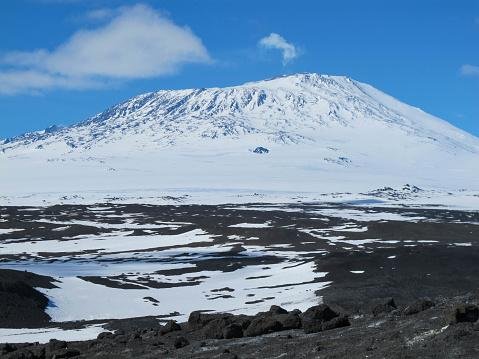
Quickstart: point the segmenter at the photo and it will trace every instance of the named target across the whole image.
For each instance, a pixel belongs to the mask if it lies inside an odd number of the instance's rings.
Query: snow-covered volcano
[[[5,195],[51,192],[82,196],[88,192],[118,194],[128,191],[164,193],[168,189],[180,189],[186,193],[196,190],[253,191],[326,192],[371,190],[375,188],[410,183],[431,188],[477,189],[476,176],[479,172],[479,139],[419,109],[407,105],[369,86],[346,77],[314,74],[298,74],[226,88],[167,90],[139,95],[85,121],[66,128],[51,128],[0,142],[1,188]]]

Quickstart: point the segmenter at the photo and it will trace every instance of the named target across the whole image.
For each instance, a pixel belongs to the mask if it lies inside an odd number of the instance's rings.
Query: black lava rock
[[[479,318],[479,308],[475,305],[462,305],[464,306],[460,306],[455,309],[455,315],[454,313],[455,321],[456,323],[467,322],[476,322]]]
[[[222,332],[222,337],[225,339],[239,338],[243,337],[243,329],[241,325],[239,324],[234,323],[225,327]]]
[[[79,350],[75,349],[70,349],[64,348],[66,349],[61,349],[53,353],[52,358],[53,359],[62,359],[73,358],[78,356],[82,353]]]
[[[109,332],[103,332],[99,334],[98,333],[97,340],[106,340],[110,339],[114,336],[113,333]]]
[[[189,341],[184,337],[182,336],[175,338],[174,347],[177,349],[182,348],[188,345],[189,345]]]
[[[7,343],[3,344],[0,344],[0,354],[7,354],[17,350],[17,347],[15,345]]]
[[[297,314],[287,313],[285,314],[281,314],[275,315],[272,317],[280,323],[281,323],[282,329],[284,330],[301,328],[302,323],[300,318]]]
[[[305,311],[302,315],[302,320],[305,322],[313,320],[327,321],[332,319],[338,316],[339,315],[328,306],[324,304],[323,304],[311,307]]]
[[[271,316],[263,316],[256,317],[256,318],[252,320],[250,324],[246,329],[244,333],[245,336],[249,336],[251,337],[283,330],[283,327],[280,322]]]
[[[275,305],[272,305],[269,310],[269,313],[274,314],[288,314],[288,311],[279,306]]]
[[[162,335],[176,331],[180,331],[181,329],[181,327],[176,321],[170,320],[162,327],[161,328],[159,332]]]
[[[269,150],[267,148],[259,146],[260,147],[256,147],[253,151],[253,153],[261,154],[265,154],[269,153]]]
[[[316,306],[310,308],[303,313],[301,318],[303,328],[306,333],[312,333],[336,328],[350,325],[348,318],[346,316],[342,316],[338,313],[332,310],[329,306],[324,304]]]
[[[373,307],[372,312],[374,316],[377,316],[383,313],[388,313],[396,309],[397,309],[397,307],[395,303],[393,298],[386,298],[384,299],[379,299],[375,301],[379,304],[377,304]]]
[[[428,298],[421,298],[416,301],[410,304],[405,308],[403,312],[405,315],[409,315],[416,314],[423,311],[428,309],[434,306],[435,304],[433,301]]]
[[[208,324],[210,322],[217,319],[220,319],[228,317],[229,318],[233,316],[232,314],[209,314],[203,313],[200,311],[193,311],[195,312],[191,312],[188,321],[189,326],[192,328],[201,328]]]
[[[67,347],[67,342],[54,339],[51,339],[48,344],[48,349],[53,352],[54,351],[61,349],[63,349]]]
[[[344,315],[340,315],[340,316],[334,318],[329,321],[324,322],[322,325],[322,330],[328,330],[349,326],[350,324],[349,319],[348,317]]]

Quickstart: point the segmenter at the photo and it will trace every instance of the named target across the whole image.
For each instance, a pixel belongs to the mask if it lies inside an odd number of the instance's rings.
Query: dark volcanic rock
[[[224,330],[233,323],[233,322],[230,316],[224,316],[210,321],[200,330],[204,338],[213,339],[224,339]]]
[[[288,311],[284,309],[279,306],[275,305],[272,305],[269,310],[268,312],[272,314],[287,314],[288,312]]]
[[[406,307],[403,312],[405,315],[409,315],[416,314],[423,311],[428,309],[434,306],[435,304],[433,301],[428,298],[420,298]]]
[[[222,315],[210,321],[201,329],[201,333],[203,338],[215,339],[221,339],[233,336],[234,337],[239,337],[243,336],[244,330],[250,325],[251,321],[250,317],[242,315],[237,316],[229,315]],[[241,327],[241,336],[239,333]]]
[[[65,349],[61,349],[57,351],[52,353],[52,359],[60,359],[73,358],[77,357],[82,353],[78,350],[76,349],[72,349],[66,348]]]
[[[54,351],[68,347],[67,346],[67,342],[54,339],[51,339],[48,344],[47,347],[49,351]]]
[[[101,333],[97,336],[98,341],[99,340],[106,340],[110,339],[114,337],[114,334],[110,332],[103,332]]]
[[[6,344],[0,344],[0,354],[4,355],[14,351],[18,349],[17,348],[15,345],[8,343],[4,343]]]
[[[0,273],[0,312],[0,327],[9,328],[34,327],[46,325],[50,318],[44,311],[48,304],[48,298],[33,287],[52,288],[56,287],[52,283],[54,282],[53,278],[37,275],[32,273],[12,270],[2,269]]]
[[[212,314],[204,313],[200,311],[192,311],[189,316],[188,323],[191,328],[201,328],[203,327],[210,322],[216,319],[220,319],[229,318],[233,316],[230,314]]]
[[[395,303],[393,298],[386,298],[384,299],[380,299],[376,300],[377,304],[373,306],[372,312],[374,316],[377,316],[384,313],[388,313],[396,309],[397,309],[397,307]]]
[[[245,336],[256,336],[283,330],[282,324],[273,316],[261,315],[251,321],[250,325],[246,328],[245,333],[244,331]]]
[[[269,150],[267,148],[259,146],[260,147],[256,147],[253,151],[253,153],[260,154],[265,154],[269,153]]]
[[[272,316],[272,318],[278,321],[281,325],[283,330],[292,329],[297,329],[301,327],[302,323],[300,318],[298,314],[288,313],[286,311],[286,314],[279,314]]]
[[[14,359],[46,359],[45,348],[38,345],[32,345],[12,352],[11,351],[9,355],[6,355],[7,358]]]
[[[222,336],[225,339],[239,338],[243,337],[243,328],[240,324],[234,323],[229,325],[227,325],[224,329],[223,327]]]
[[[181,327],[176,321],[170,320],[159,330],[160,334],[162,335],[175,331],[180,331],[181,329]]]
[[[371,313],[353,317],[353,325],[346,329],[329,330],[350,325],[348,317],[341,314],[341,310],[324,305],[314,306],[299,316],[297,311],[278,314],[276,310],[259,313],[253,317],[240,315],[208,314],[200,320],[196,317],[194,324],[205,323],[203,327],[193,328],[186,322],[177,327],[175,322],[168,323],[171,328],[179,329],[160,336],[161,327],[151,325],[156,322],[146,318],[135,318],[114,321],[118,332],[113,334],[102,333],[97,339],[84,342],[66,342],[53,340],[46,344],[20,344],[0,346],[0,357],[11,358],[49,359],[54,358],[157,358],[187,359],[232,358],[319,358],[345,358],[358,359],[367,357],[404,359],[409,358],[443,359],[450,358],[477,358],[477,345],[479,334],[477,323],[469,323],[476,318],[478,300],[473,294],[451,300],[443,298],[435,299],[436,305],[428,309],[428,313],[424,315],[400,315],[388,316],[386,320],[379,320]],[[455,318],[457,312],[463,321],[453,325],[445,326],[451,315],[451,307]],[[300,326],[303,322],[304,330],[293,329],[282,335],[261,335]],[[219,339],[202,339],[206,330],[210,336]]]
[[[470,304],[471,305],[464,305],[460,306],[455,309],[454,318],[456,323],[467,322],[476,322],[479,318],[479,310],[478,306]]]
[[[218,359],[237,359],[239,358],[236,354],[232,353],[229,349],[225,349],[218,357]]]
[[[328,330],[349,326],[350,322],[348,317],[344,315],[340,315],[340,316],[334,318],[330,320],[323,323],[322,326],[322,330]]]
[[[302,315],[303,322],[304,321],[319,320],[324,321],[328,321],[338,316],[339,315],[328,306],[324,304],[323,304],[311,307],[305,311]]]
[[[189,341],[184,337],[182,336],[180,336],[176,338],[174,342],[174,347],[177,349],[182,348],[188,345],[189,345]]]
[[[334,311],[328,306],[323,304],[309,308],[303,313],[301,318],[303,328],[306,333],[313,333],[336,328],[350,325],[348,318],[346,316],[342,316],[338,313]]]

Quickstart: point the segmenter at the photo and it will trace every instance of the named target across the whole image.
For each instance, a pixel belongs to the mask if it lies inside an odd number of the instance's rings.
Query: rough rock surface
[[[153,318],[137,318],[110,322],[106,329],[115,331],[102,333],[94,340],[79,342],[69,342],[53,340],[46,344],[0,344],[0,357],[5,358],[29,358],[33,359],[70,358],[229,358],[395,358],[477,358],[477,343],[479,339],[478,305],[479,295],[469,294],[451,298],[419,299],[391,311],[382,312],[379,316],[369,313],[347,317],[345,313],[340,313],[323,304],[312,307],[301,314],[296,311],[288,312],[279,307],[274,306],[268,311],[249,317],[243,315],[192,313],[189,322],[180,324],[170,321],[162,325]],[[284,319],[298,318],[301,325],[296,329],[285,329]],[[205,333],[214,333],[205,339]]]
[[[48,304],[48,298],[33,287],[51,288],[55,288],[53,278],[42,276],[32,273],[5,269],[0,271],[0,309],[0,327],[8,327],[17,328],[41,326],[47,324],[50,318],[44,311]]]

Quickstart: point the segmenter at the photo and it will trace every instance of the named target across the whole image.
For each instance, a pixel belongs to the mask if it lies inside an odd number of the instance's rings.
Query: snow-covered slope
[[[334,191],[358,191],[410,183],[427,187],[456,189],[460,188],[477,189],[475,175],[479,173],[479,140],[447,123],[416,108],[407,105],[369,86],[345,77],[313,74],[298,74],[226,88],[194,89],[156,92],[140,95],[76,125],[64,128],[52,128],[0,142],[0,184],[5,196],[43,192],[83,195],[88,192],[119,194],[128,191],[163,193],[168,189],[179,188],[186,193],[194,190],[255,191],[323,192]],[[269,153],[255,154],[256,147],[265,147]]]

